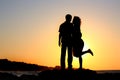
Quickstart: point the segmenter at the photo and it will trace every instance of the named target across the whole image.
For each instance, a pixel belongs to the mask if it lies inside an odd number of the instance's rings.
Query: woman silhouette
[[[84,46],[84,42],[81,37],[82,37],[81,28],[80,30],[81,23],[81,19],[77,16],[76,15],[73,19],[73,36],[72,34],[73,40],[73,56],[80,58],[79,59],[79,64],[80,68],[78,69],[82,69],[82,55],[86,53],[90,53],[93,57],[93,54],[91,50],[89,49],[85,51],[82,51]]]

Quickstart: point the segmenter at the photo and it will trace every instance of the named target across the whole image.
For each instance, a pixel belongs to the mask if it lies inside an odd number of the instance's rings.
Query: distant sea
[[[42,72],[40,71],[0,71],[0,73],[9,73],[15,75],[19,77],[22,75],[36,75],[37,77],[38,73]],[[120,70],[95,70],[98,74],[109,73],[114,73],[112,74],[116,73],[120,73]]]
[[[37,77],[38,73],[42,72],[40,71],[0,71],[0,73],[7,73],[15,75],[19,77],[22,75],[36,75]]]
[[[104,73],[120,73],[120,70],[95,70],[98,74],[101,73],[101,74]]]

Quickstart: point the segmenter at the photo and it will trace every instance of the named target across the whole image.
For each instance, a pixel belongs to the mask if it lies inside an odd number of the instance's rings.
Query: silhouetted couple
[[[89,54],[93,55],[92,51],[89,49],[85,51],[82,51],[84,46],[84,43],[81,37],[82,37],[82,34],[80,29],[81,23],[81,19],[79,17],[75,16],[74,17],[72,23],[71,22],[72,16],[69,14],[68,13],[65,17],[66,21],[60,25],[59,32],[59,46],[61,46],[61,55],[60,62],[62,71],[63,70],[65,69],[65,65],[66,51],[68,48],[68,70],[69,68],[71,71],[72,67],[73,54],[74,56],[79,58],[80,68],[81,70],[82,68],[82,55],[86,53],[91,53]]]

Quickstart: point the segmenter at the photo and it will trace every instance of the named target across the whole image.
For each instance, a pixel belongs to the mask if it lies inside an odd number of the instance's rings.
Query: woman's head
[[[79,26],[81,25],[81,20],[78,16],[74,16],[73,20],[73,24]]]

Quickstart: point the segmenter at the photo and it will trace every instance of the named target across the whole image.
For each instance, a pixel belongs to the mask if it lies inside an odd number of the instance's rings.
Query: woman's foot
[[[88,51],[93,57],[93,52],[90,50],[92,49],[88,49]]]

